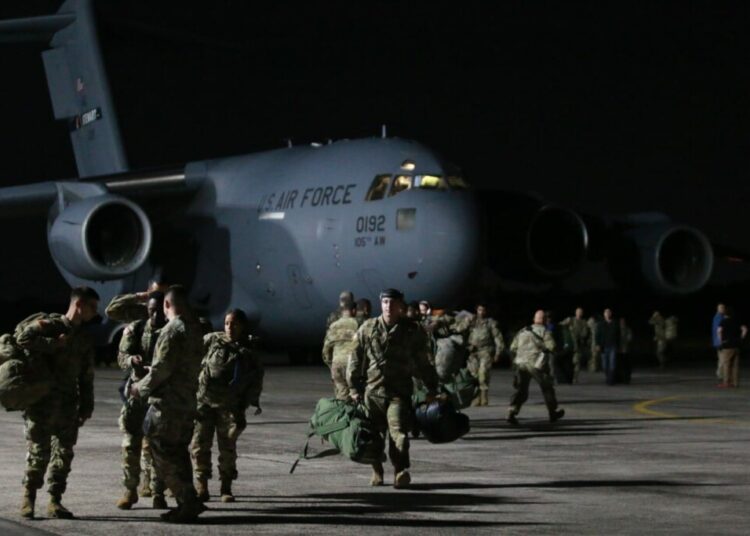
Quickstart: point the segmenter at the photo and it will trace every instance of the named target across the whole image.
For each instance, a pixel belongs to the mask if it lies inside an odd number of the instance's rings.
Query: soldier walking
[[[515,391],[512,396],[506,419],[512,425],[518,425],[517,415],[528,398],[528,390],[531,379],[535,380],[540,386],[548,412],[550,422],[555,422],[564,416],[564,410],[558,407],[553,381],[549,367],[549,354],[555,350],[555,343],[552,335],[545,325],[545,312],[539,309],[534,315],[533,324],[522,329],[515,337],[511,344],[510,351],[515,354],[514,363],[515,372],[514,383]]]
[[[664,369],[666,362],[667,339],[666,334],[666,321],[659,311],[654,311],[649,320],[649,324],[653,326],[655,347],[655,352],[660,368]]]
[[[351,304],[342,308],[340,319],[336,321],[329,327],[325,337],[322,353],[322,359],[329,368],[334,386],[334,396],[340,400],[346,400],[349,396],[349,390],[346,377],[348,361],[355,345],[355,336],[360,324],[355,317],[356,311],[355,305]]]
[[[566,318],[561,324],[566,325],[573,340],[573,383],[577,383],[580,375],[581,366],[591,354],[592,336],[591,337],[592,330],[588,323],[584,318],[584,310],[579,306],[575,311],[575,316]]]
[[[212,477],[211,450],[215,430],[219,451],[218,466],[221,485],[220,492],[222,502],[233,502],[232,483],[238,476],[236,465],[237,454],[236,446],[239,436],[246,427],[246,411],[251,405],[257,408],[255,414],[260,414],[260,396],[262,391],[264,372],[262,361],[251,351],[251,341],[247,316],[241,309],[232,309],[225,316],[224,331],[207,334],[203,338],[205,353],[202,363],[197,397],[198,412],[191,446],[198,497],[203,502],[209,500],[208,481]]]
[[[187,293],[183,287],[173,286],[165,293],[164,310],[168,322],[163,328],[157,341],[151,368],[144,378],[131,385],[131,396],[147,399],[150,405],[144,426],[144,430],[152,448],[157,476],[163,480],[177,499],[178,508],[161,515],[163,520],[171,522],[192,522],[206,507],[199,501],[193,484],[189,448],[193,430],[193,420],[196,414],[196,397],[203,353],[201,328],[188,306]]]
[[[430,363],[428,342],[424,330],[416,323],[405,318],[405,306],[403,294],[395,289],[387,289],[380,293],[382,316],[366,321],[357,331],[356,344],[349,363],[347,377],[352,399],[356,401],[363,400],[373,422],[383,433],[388,432],[389,456],[394,468],[394,488],[406,488],[411,483],[408,435],[412,413],[411,400],[413,389],[412,375],[419,377],[428,389],[427,402],[433,401],[438,385],[438,380],[435,370]],[[372,486],[383,485],[384,470],[381,463],[373,464]]]
[[[488,392],[489,388],[491,371],[493,363],[497,363],[505,347],[504,339],[496,321],[488,316],[487,307],[483,304],[478,304],[476,308],[476,316],[470,321],[468,329],[468,346],[469,350],[468,367],[470,373],[478,379],[480,388],[479,396],[472,402],[472,406],[487,406],[489,402]]]
[[[74,515],[60,502],[66,489],[79,429],[91,416],[94,408],[94,350],[92,340],[82,329],[82,325],[92,320],[97,314],[99,295],[92,289],[84,286],[72,289],[68,311],[64,314],[36,314],[17,324],[14,335],[16,342],[30,356],[39,358],[28,361],[47,368],[37,373],[52,379],[51,392],[24,412],[25,432],[28,448],[26,469],[23,482],[24,494],[20,511],[22,517],[30,519],[34,517],[37,490],[42,487],[46,471],[50,498],[46,513],[51,518],[72,519]]]
[[[153,462],[149,440],[144,437],[143,426],[148,406],[145,400],[128,396],[122,407],[119,420],[119,427],[123,434],[122,447],[122,461],[124,494],[116,504],[119,509],[130,509],[140,498],[136,487],[142,479],[141,496],[151,495],[153,508],[166,509],[167,505],[164,495],[164,483],[158,478],[153,470]],[[129,324],[125,329],[119,345],[118,363],[122,369],[130,372],[129,383],[136,382],[143,378],[152,362],[153,354],[160,331],[166,322],[163,310],[164,294],[158,291],[151,293],[147,303],[148,320],[138,320]]]

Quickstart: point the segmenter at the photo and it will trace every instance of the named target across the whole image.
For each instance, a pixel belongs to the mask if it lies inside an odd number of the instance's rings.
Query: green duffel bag
[[[442,385],[443,390],[447,392],[452,403],[456,409],[461,409],[469,407],[473,399],[477,397],[479,393],[479,384],[478,379],[471,375],[468,369],[464,368],[454,375],[452,379]]]
[[[363,406],[332,398],[323,398],[318,401],[315,411],[310,420],[310,432],[302,452],[291,468],[290,473],[293,473],[300,460],[319,458],[340,453],[357,463],[370,464],[385,461],[384,446],[384,438],[371,423]],[[331,444],[332,448],[313,455],[308,454],[310,439],[316,435]]]

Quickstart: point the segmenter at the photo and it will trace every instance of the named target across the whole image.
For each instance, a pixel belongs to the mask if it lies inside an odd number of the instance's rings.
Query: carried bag
[[[12,334],[3,334],[0,338],[0,383],[0,403],[7,411],[18,411],[26,409],[34,404],[50,393],[52,384],[49,378],[44,378],[40,371],[36,371],[32,363],[36,359],[44,359],[31,357],[21,348],[16,343]]]
[[[300,460],[319,458],[340,453],[357,463],[370,464],[385,461],[384,446],[384,438],[371,422],[362,405],[332,398],[324,398],[319,400],[310,421],[311,430],[299,458],[295,461],[289,473],[293,473]],[[330,443],[333,448],[322,451],[312,456],[308,455],[310,439],[316,435]]]
[[[445,443],[455,441],[470,431],[470,421],[468,416],[456,410],[451,402],[440,402],[436,401],[429,404],[422,404],[415,408],[415,420],[420,431],[430,443]]]

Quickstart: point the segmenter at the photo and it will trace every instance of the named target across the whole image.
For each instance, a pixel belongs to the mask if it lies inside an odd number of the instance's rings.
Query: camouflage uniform
[[[600,356],[601,352],[596,343],[598,323],[592,316],[587,322],[589,328],[590,342],[590,351],[588,365],[588,370],[591,372],[595,372],[601,369],[601,361]]]
[[[262,389],[264,372],[262,362],[250,349],[249,340],[232,342],[224,332],[215,332],[204,335],[203,344],[204,352],[197,396],[198,412],[191,447],[196,479],[204,481],[212,477],[211,450],[215,430],[219,449],[218,466],[220,481],[227,484],[237,478],[236,459],[236,441],[246,426],[245,411],[250,406],[259,407],[259,400]]]
[[[106,316],[112,320],[125,323],[148,319],[148,314],[147,303],[139,299],[136,294],[123,294],[114,297],[106,308],[105,311]]]
[[[573,379],[574,383],[578,381],[581,366],[586,360],[587,355],[591,360],[592,329],[588,324],[586,320],[573,317],[569,317],[560,323],[567,327],[572,338],[574,351],[573,356]]]
[[[365,403],[370,417],[384,434],[387,429],[389,437],[389,457],[397,474],[410,466],[408,433],[411,419],[411,398],[413,390],[412,374],[421,378],[430,392],[434,393],[438,385],[437,375],[430,363],[427,336],[417,323],[404,319],[389,328],[381,316],[366,321],[357,331],[355,347],[348,365],[347,378],[352,394],[359,394],[365,386]]]
[[[148,439],[144,437],[143,425],[148,407],[147,401],[142,398],[128,397],[121,410],[119,421],[119,429],[123,432],[122,453],[123,484],[126,489],[134,491],[137,487],[142,474],[144,483],[149,481],[151,492],[155,495],[164,495],[164,485],[153,470],[153,462],[151,448]],[[128,325],[125,329],[119,345],[118,363],[122,369],[131,371],[130,380],[135,383],[142,378],[142,373],[131,367],[131,357],[137,355],[141,356],[143,365],[147,367],[151,364],[157,339],[161,330],[152,327],[150,321],[139,320]]]
[[[326,320],[326,329],[328,329],[331,325],[342,317],[341,311],[337,309],[337,310],[331,312],[328,316]]]
[[[468,341],[470,353],[468,360],[468,368],[472,375],[478,378],[480,387],[480,405],[487,405],[491,370],[493,362],[505,348],[504,340],[496,321],[490,318],[483,318],[475,317],[469,327]]]
[[[666,362],[667,338],[666,335],[666,323],[664,317],[658,313],[654,313],[648,322],[653,326],[654,332],[654,336],[656,356],[659,363],[660,367],[664,367]]]
[[[94,348],[90,337],[79,327],[73,325],[65,316],[58,314],[35,315],[19,323],[14,334],[16,342],[31,355],[41,356],[47,373],[53,380],[52,392],[23,412],[28,450],[24,484],[28,490],[36,490],[42,487],[45,473],[49,465],[47,482],[49,494],[59,499],[66,489],[66,483],[74,455],[73,448],[77,442],[79,418],[88,419],[94,410],[93,371]],[[57,340],[60,335],[66,335],[66,342],[61,347]]]
[[[532,378],[539,383],[550,417],[552,417],[557,409],[557,402],[552,377],[550,373],[548,359],[542,358],[543,354],[554,351],[555,343],[551,332],[547,330],[545,326],[533,325],[520,330],[512,342],[510,349],[515,354],[514,363],[515,372],[514,385],[516,391],[512,396],[508,415],[518,415],[522,406],[528,398],[528,388]]]
[[[349,358],[355,346],[355,337],[359,324],[355,318],[349,317],[344,317],[332,323],[326,334],[322,354],[323,360],[331,371],[331,377],[334,384],[334,396],[340,400],[347,400],[349,392],[346,375]]]
[[[149,373],[135,384],[142,398],[147,398],[150,405],[144,429],[151,445],[156,472],[174,494],[179,505],[197,504],[196,492],[192,482],[192,470],[189,451],[189,446],[193,430],[193,420],[196,414],[196,396],[203,352],[200,324],[194,319],[185,315],[175,317],[163,327],[156,343],[152,365]]]

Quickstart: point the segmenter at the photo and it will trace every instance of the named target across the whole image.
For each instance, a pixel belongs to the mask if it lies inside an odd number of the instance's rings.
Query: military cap
[[[385,298],[398,299],[396,300],[404,301],[404,296],[402,292],[396,289],[392,288],[388,288],[381,291],[379,298],[381,300]]]
[[[339,296],[340,301],[341,300],[354,301],[353,293],[350,291],[342,291]]]

